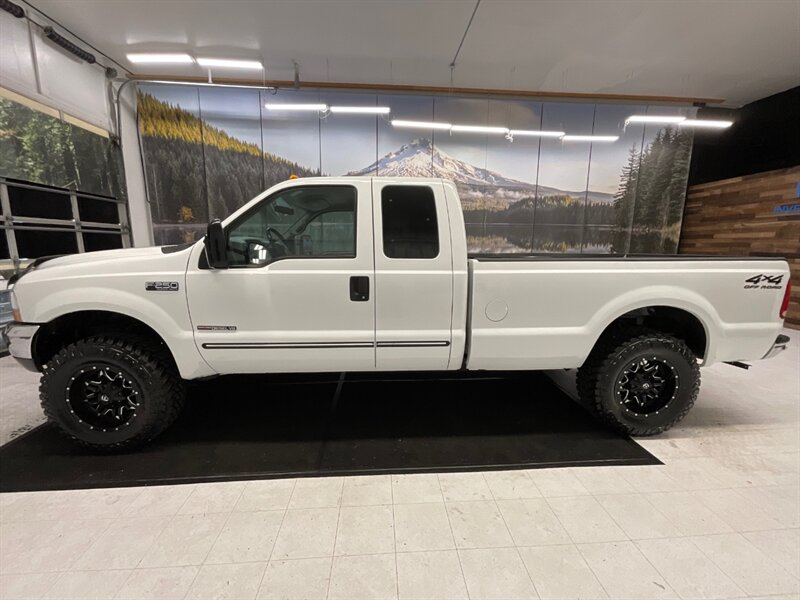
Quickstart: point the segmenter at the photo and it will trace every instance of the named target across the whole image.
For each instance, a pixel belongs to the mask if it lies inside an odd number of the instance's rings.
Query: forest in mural
[[[470,252],[672,253],[676,252],[692,143],[691,133],[667,127],[624,124],[626,116],[647,112],[646,106],[549,103],[426,96],[324,93],[289,90],[273,93],[256,90],[142,84],[139,91],[138,116],[147,185],[157,243],[188,241],[201,235],[209,219],[222,218],[265,189],[291,175],[360,175],[444,177],[456,183],[463,202]],[[568,144],[557,139],[532,138],[509,140],[484,135],[456,136],[436,131],[398,130],[380,116],[342,118],[313,114],[274,114],[262,109],[265,101],[389,105],[395,118],[503,125],[513,128],[566,130],[578,133],[613,133],[621,136],[613,145]],[[673,114],[689,114],[693,109],[672,109]]]
[[[5,98],[0,98],[0,176],[120,198],[124,196],[124,190],[120,150],[109,139]]]

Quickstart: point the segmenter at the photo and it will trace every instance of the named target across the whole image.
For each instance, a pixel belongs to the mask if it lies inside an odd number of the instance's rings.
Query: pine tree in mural
[[[614,197],[615,227],[612,242],[612,253],[623,253],[627,251],[629,232],[632,222],[639,166],[641,157],[635,145],[629,150],[628,159],[622,170],[619,187]]]
[[[672,252],[676,250],[683,207],[691,152],[692,137],[690,133],[668,127],[661,130],[640,155],[634,147],[630,150],[628,159],[621,172],[620,183],[614,204],[616,220],[612,250],[616,253],[651,253]]]
[[[0,175],[60,187],[73,187],[81,191],[117,197],[125,196],[121,180],[121,164],[119,148],[106,138],[4,98],[0,98]]]
[[[223,218],[268,187],[293,175],[312,176],[320,173],[272,154],[263,152],[258,145],[241,141],[210,125],[188,111],[157,99],[150,94],[139,92],[138,97],[139,126],[144,154],[146,158],[145,170],[154,223],[201,224],[215,218]],[[160,239],[156,242],[181,241],[181,239]]]

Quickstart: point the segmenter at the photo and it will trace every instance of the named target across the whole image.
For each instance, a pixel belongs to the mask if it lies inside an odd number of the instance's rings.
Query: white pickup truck
[[[765,359],[785,348],[789,338],[780,334],[789,295],[789,268],[784,260],[753,258],[707,258],[680,256],[468,255],[464,222],[455,185],[440,179],[337,177],[287,180],[266,191],[223,221],[210,223],[205,239],[185,245],[105,251],[38,260],[11,280],[15,319],[6,332],[12,356],[42,374],[41,401],[46,415],[74,440],[98,449],[126,449],[152,440],[176,418],[184,402],[184,381],[238,373],[578,369],[578,391],[604,421],[631,435],[659,434],[679,421],[695,403],[700,381],[698,363]]]

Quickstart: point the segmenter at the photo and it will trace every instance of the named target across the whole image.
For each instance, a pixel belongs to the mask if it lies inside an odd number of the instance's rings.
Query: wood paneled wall
[[[691,186],[688,190],[679,248],[679,253],[688,254],[754,256],[780,256],[788,259],[792,274],[792,291],[786,323],[789,328],[800,329],[800,213],[785,213],[781,217],[774,209],[780,205],[800,203],[798,196],[798,184],[800,180],[800,166]]]

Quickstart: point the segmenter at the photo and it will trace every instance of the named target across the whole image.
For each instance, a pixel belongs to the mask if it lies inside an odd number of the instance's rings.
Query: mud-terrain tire
[[[40,399],[45,416],[70,439],[93,450],[108,452],[131,450],[148,443],[169,427],[179,415],[185,400],[185,387],[171,359],[164,349],[146,339],[125,335],[110,335],[89,337],[68,345],[55,354],[43,369],[40,385]]]
[[[683,341],[670,335],[642,328],[633,327],[614,331],[602,339],[577,374],[577,387],[580,398],[601,420],[620,432],[635,436],[650,436],[659,434],[669,429],[684,418],[696,401],[700,384],[700,373],[696,357]]]

